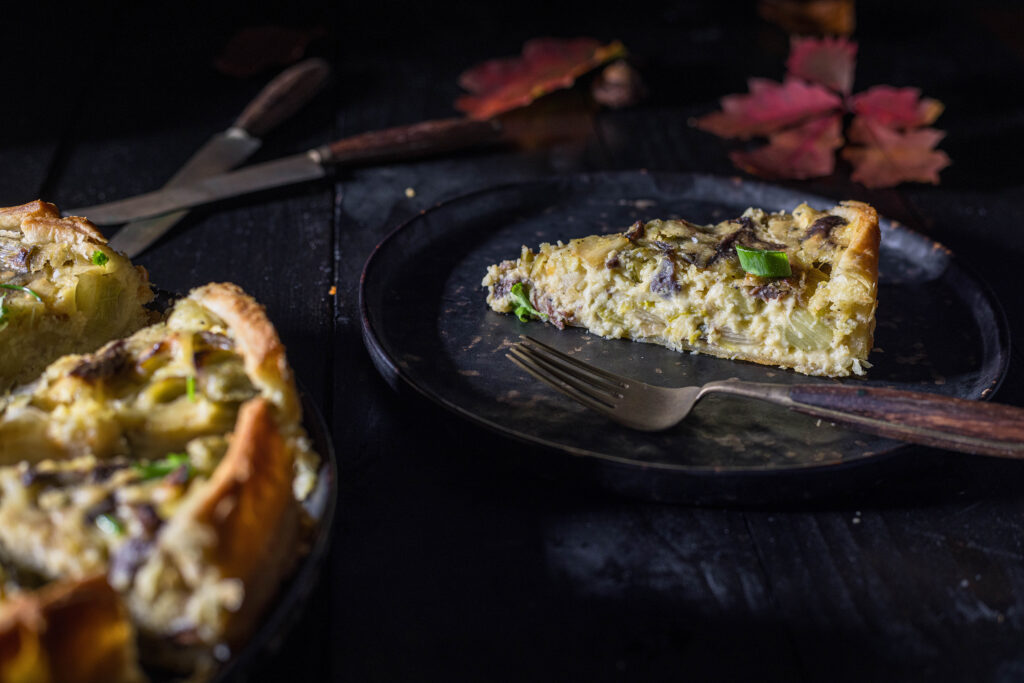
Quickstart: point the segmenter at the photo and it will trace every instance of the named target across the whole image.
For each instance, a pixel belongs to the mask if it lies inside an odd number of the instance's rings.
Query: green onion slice
[[[780,251],[750,249],[736,244],[735,249],[739,259],[741,267],[747,272],[763,277],[788,277],[793,273],[786,252]]]
[[[516,305],[514,312],[521,322],[528,322],[531,318],[543,319],[547,320],[547,316],[534,308],[531,302],[525,285],[521,282],[514,283],[510,290],[510,296],[512,300]]]
[[[96,250],[92,253],[91,260],[92,263],[99,266],[103,266],[107,264],[110,258],[101,250]]]
[[[196,385],[196,379],[195,375],[189,375],[186,379],[186,391],[187,397],[190,402],[197,402]]]
[[[122,522],[113,515],[108,513],[97,515],[95,522],[96,526],[103,532],[109,535],[118,536],[125,534],[125,528]]]
[[[43,299],[39,294],[25,286],[6,284],[0,284],[0,288],[17,291],[20,291],[32,296],[41,303],[43,303]]]
[[[153,461],[148,463],[136,463],[133,468],[139,473],[140,477],[143,481],[164,477],[179,469],[182,465],[189,465],[190,471],[189,456],[185,453],[172,453],[167,455],[165,459]]]

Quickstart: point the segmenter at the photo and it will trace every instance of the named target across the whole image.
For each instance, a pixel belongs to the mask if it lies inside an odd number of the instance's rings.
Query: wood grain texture
[[[789,397],[795,402],[791,409],[843,424],[850,424],[869,432],[914,443],[973,453],[1013,458],[1024,458],[1024,409],[1013,406],[960,399],[936,395],[873,387],[859,387],[848,385],[796,385],[789,390]]]

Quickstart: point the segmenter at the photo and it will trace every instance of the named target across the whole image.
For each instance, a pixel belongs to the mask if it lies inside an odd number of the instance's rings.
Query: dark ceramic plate
[[[729,378],[784,383],[838,381],[808,377],[778,368],[676,352],[653,345],[600,338],[578,329],[559,330],[540,322],[520,323],[515,317],[490,312],[480,283],[489,264],[518,256],[521,246],[621,230],[638,219],[682,217],[704,223],[735,217],[749,206],[790,210],[804,200],[819,209],[833,206],[833,201],[767,185],[706,176],[626,172],[551,179],[492,188],[439,205],[398,228],[379,246],[364,268],[361,291],[364,339],[378,369],[394,387],[404,383],[457,414],[510,437],[601,463],[612,483],[679,476],[703,479],[813,470],[865,461],[898,448],[900,443],[843,429],[764,403],[731,397],[705,398],[684,422],[662,433],[642,433],[618,426],[535,381],[504,358],[507,347],[525,333],[604,368],[654,384],[679,386]],[[878,324],[867,384],[979,399],[991,396],[1005,373],[1009,356],[1008,330],[1001,310],[986,286],[941,245],[883,219]]]

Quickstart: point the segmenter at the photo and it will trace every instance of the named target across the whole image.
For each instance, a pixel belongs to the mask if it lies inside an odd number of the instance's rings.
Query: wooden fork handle
[[[959,451],[1011,458],[1024,458],[1024,409],[1011,406],[948,397],[926,393],[844,385],[796,385],[788,388],[789,406],[792,410],[851,426],[857,429],[900,440]]]

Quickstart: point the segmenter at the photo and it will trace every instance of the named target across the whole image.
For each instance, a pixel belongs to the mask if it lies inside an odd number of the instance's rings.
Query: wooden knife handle
[[[789,388],[791,409],[887,437],[951,450],[1013,458],[1024,458],[1024,409],[1011,406],[948,397],[927,393],[845,385],[796,385]]]
[[[461,149],[483,144],[497,142],[502,138],[502,128],[498,122],[492,120],[482,121],[458,117],[445,119],[431,120],[415,124],[368,132],[360,134],[324,145],[316,150],[323,162],[336,164],[400,160]]]
[[[325,84],[330,73],[330,67],[324,60],[317,58],[310,58],[286,69],[266,85],[235,121],[234,126],[245,130],[255,137],[261,137],[305,105]]]

